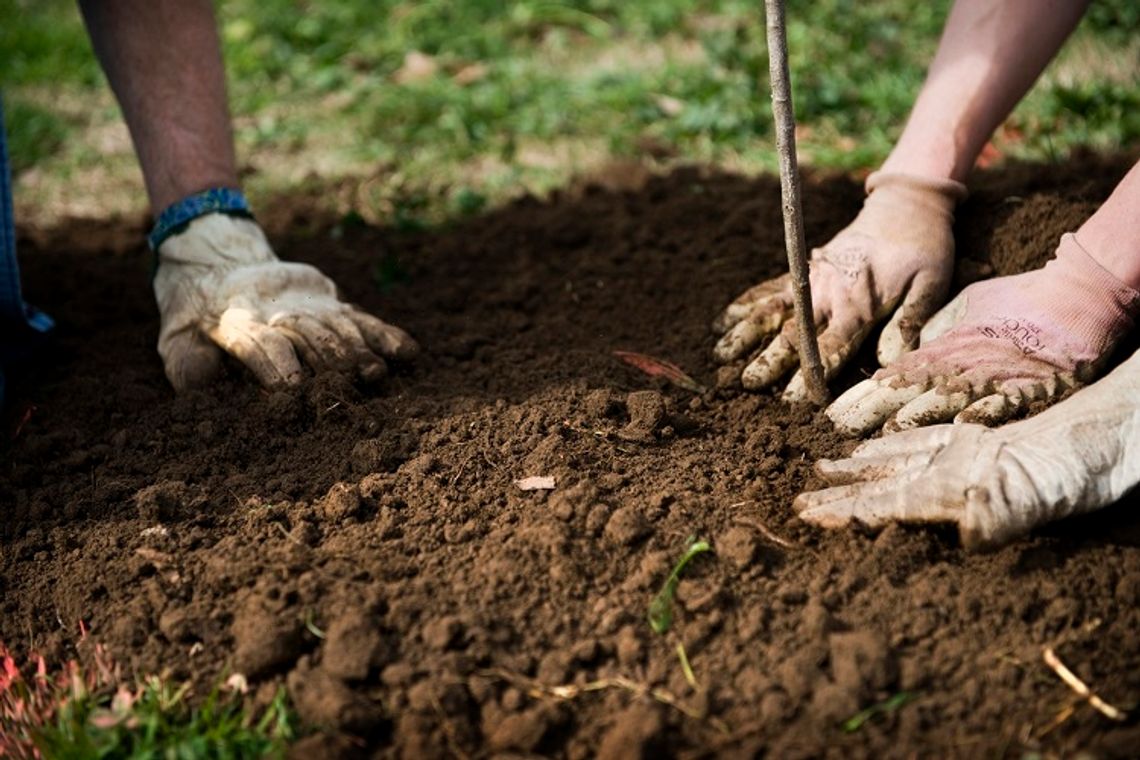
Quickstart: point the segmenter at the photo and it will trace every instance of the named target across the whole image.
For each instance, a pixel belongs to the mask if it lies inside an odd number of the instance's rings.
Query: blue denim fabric
[[[48,315],[25,303],[22,297],[18,264],[16,257],[16,239],[13,216],[12,187],[8,156],[2,97],[0,97],[0,404],[3,404],[4,384],[4,365],[9,364],[28,348],[28,344],[36,335],[46,333],[54,327],[54,322]]]

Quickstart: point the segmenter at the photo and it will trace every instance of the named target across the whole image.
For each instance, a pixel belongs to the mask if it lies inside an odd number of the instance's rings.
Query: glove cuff
[[[875,171],[868,176],[863,186],[868,195],[879,189],[894,188],[915,192],[938,195],[950,202],[950,208],[968,197],[968,190],[964,184],[950,179],[941,179],[908,173]]]
[[[213,213],[219,213],[241,218],[254,219],[249,205],[242,191],[232,188],[211,188],[189,196],[169,206],[158,215],[154,226],[147,239],[152,252],[157,252],[162,243],[172,236],[180,234],[186,230],[190,222],[202,216]]]
[[[1140,310],[1140,293],[1119,280],[1098,263],[1080,243],[1074,233],[1067,233],[1062,236],[1054,259],[1047,264],[1045,270],[1055,277],[1059,287],[1055,292],[1058,297],[1074,299],[1070,309],[1069,329],[1074,337],[1102,353],[1108,351],[1122,335],[1131,329]]]

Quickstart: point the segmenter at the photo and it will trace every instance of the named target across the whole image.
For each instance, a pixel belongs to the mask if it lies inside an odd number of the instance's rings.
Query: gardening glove
[[[861,444],[848,459],[817,462],[817,471],[830,483],[848,483],[797,496],[793,506],[803,520],[832,529],[856,520],[876,529],[891,521],[956,523],[965,548],[974,549],[998,545],[1052,520],[1095,510],[1117,501],[1140,482],[1140,355],[1139,351],[1109,375],[1036,416],[995,430],[976,424],[944,425],[907,431]]]
[[[312,265],[278,261],[260,227],[252,220],[214,213],[192,220],[184,232],[168,238],[158,247],[158,269],[153,283],[161,317],[158,347],[169,380],[178,392],[210,381],[221,371],[222,349],[243,363],[265,387],[295,384],[303,377],[299,356],[311,369],[355,370],[363,380],[373,380],[387,372],[383,357],[403,359],[415,354],[417,346],[407,333],[337,299],[335,284]]]
[[[857,218],[826,245],[811,252],[810,277],[814,316],[826,378],[834,376],[876,325],[891,314],[878,342],[879,363],[886,365],[916,346],[921,326],[946,301],[954,268],[953,210],[957,202],[966,196],[965,186],[951,180],[935,180],[906,174],[875,172],[865,181],[868,195]],[[742,371],[742,386],[753,391],[774,384],[799,363],[790,276],[786,275],[757,285],[738,298],[714,321],[713,331],[723,334],[713,351],[715,360],[728,363],[752,351],[766,336],[777,333],[769,346]],[[802,400],[807,397],[802,372],[795,373],[784,394],[786,400]]]
[[[970,285],[922,329],[922,347],[848,390],[828,408],[827,414],[844,433],[860,434],[884,424],[885,433],[949,420],[997,425],[1032,402],[1053,400],[1069,389],[1087,383],[1099,372],[1116,343],[1131,329],[1140,304],[1140,294],[1114,277],[1089,256],[1072,233],[1062,236],[1056,255],[1043,269]]]

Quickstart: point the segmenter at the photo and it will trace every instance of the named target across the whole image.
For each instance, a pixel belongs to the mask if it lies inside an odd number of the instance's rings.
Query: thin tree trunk
[[[767,33],[770,67],[771,93],[779,159],[786,248],[792,282],[794,310],[798,328],[798,351],[807,391],[812,401],[821,406],[827,403],[829,397],[820,356],[814,322],[805,244],[799,172],[796,151],[795,122],[789,73],[785,24],[784,0],[765,0]]]

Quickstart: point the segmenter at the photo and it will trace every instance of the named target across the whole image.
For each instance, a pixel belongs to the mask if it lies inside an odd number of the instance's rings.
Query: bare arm
[[[80,0],[80,6],[96,53],[123,110],[143,172],[151,205],[155,213],[186,196],[211,187],[238,187],[232,135],[226,97],[223,65],[212,5],[209,0]]]
[[[982,147],[1041,73],[1079,21],[1091,0],[957,0],[951,11],[934,61],[903,133],[881,170],[964,181]]]

